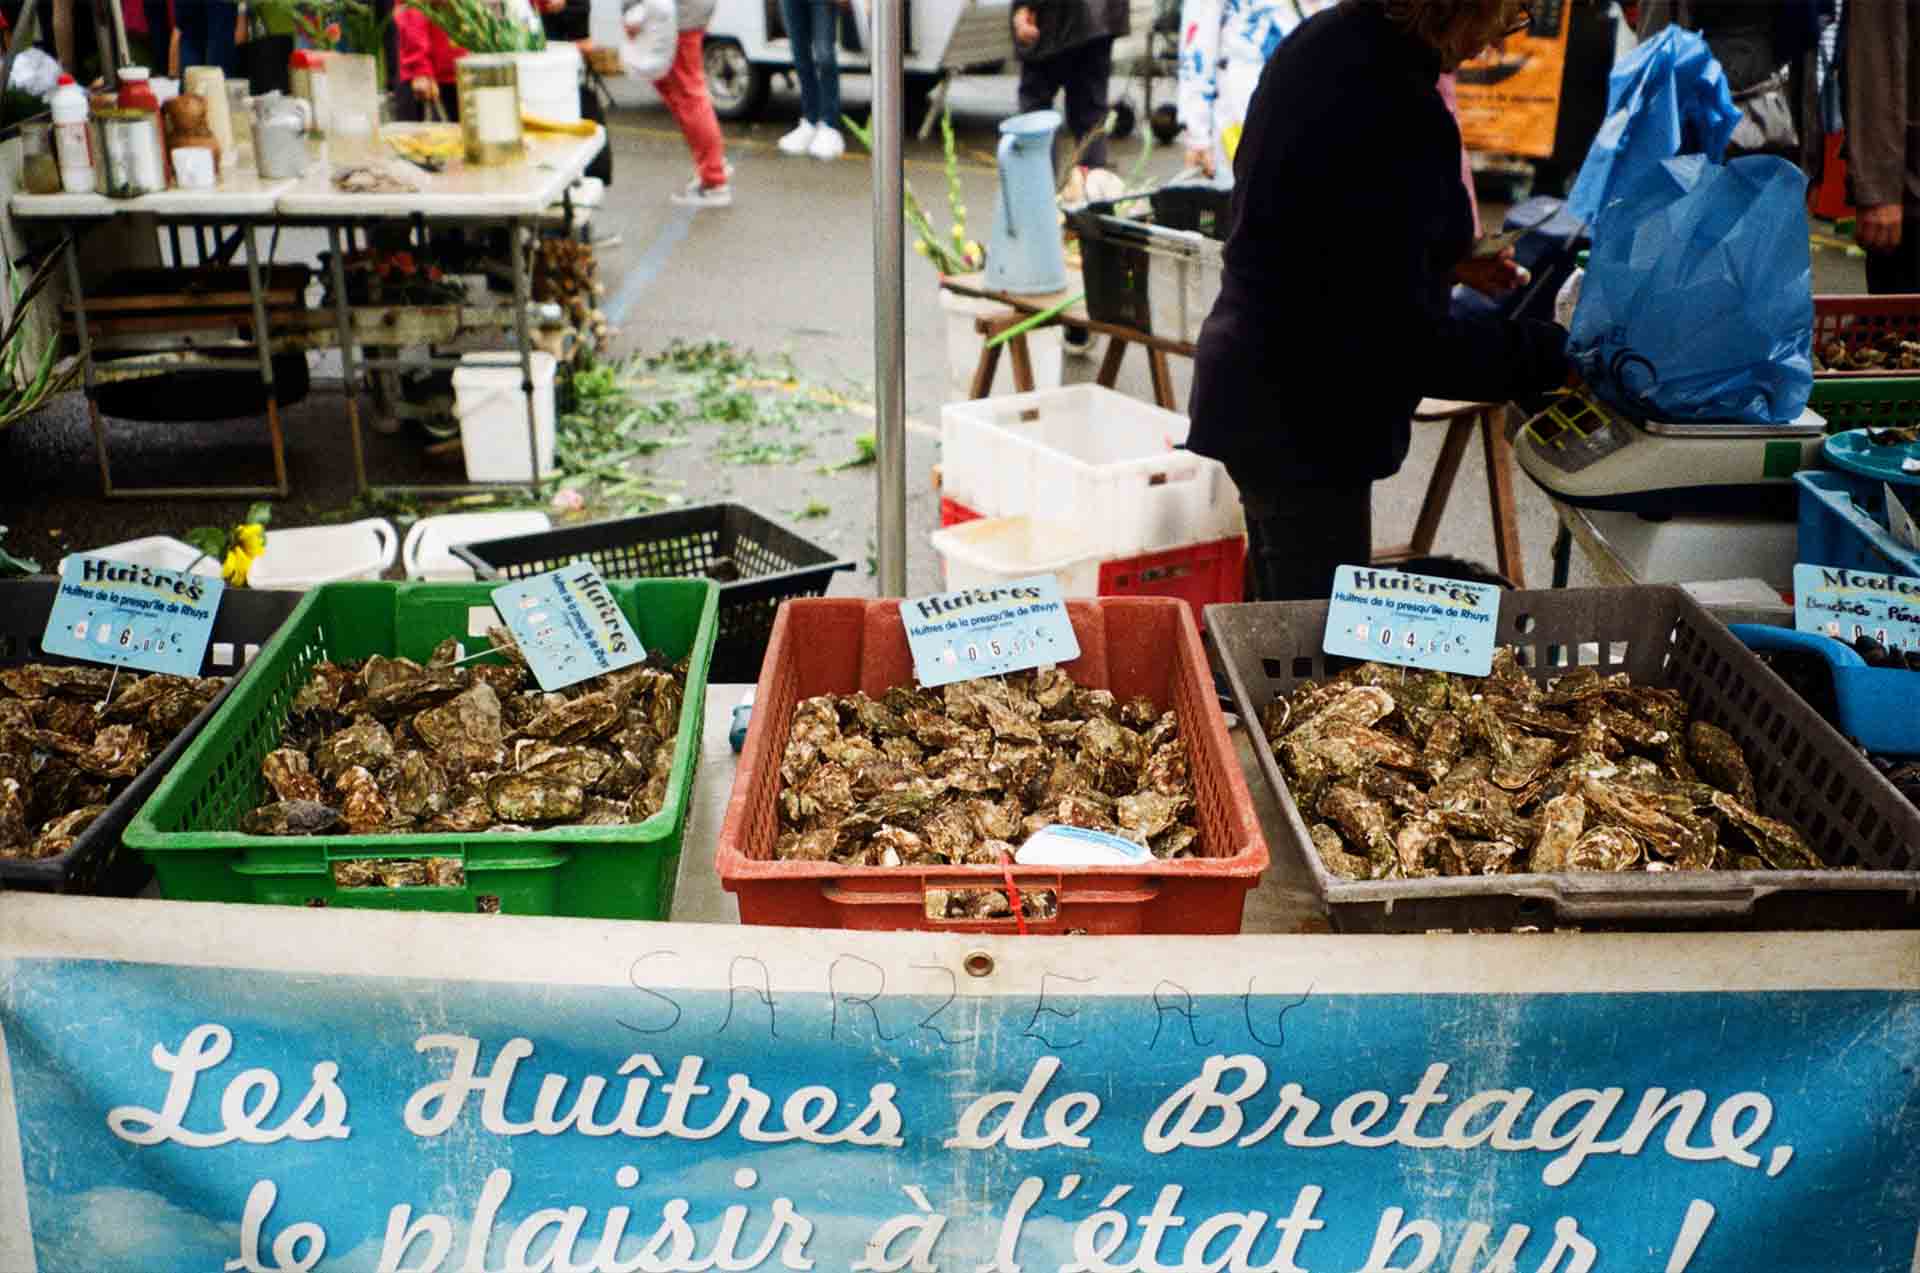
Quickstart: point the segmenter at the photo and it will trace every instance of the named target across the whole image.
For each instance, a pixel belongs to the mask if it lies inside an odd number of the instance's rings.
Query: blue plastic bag
[[[1569,352],[1599,394],[1642,418],[1672,421],[1787,423],[1799,418],[1812,392],[1812,291],[1803,173],[1777,156],[1752,156],[1721,166],[1699,154],[1650,165],[1630,164],[1597,230],[1570,336]]]
[[[1680,154],[1703,153],[1718,162],[1742,114],[1734,104],[1724,71],[1699,35],[1671,25],[1626,58],[1610,73],[1608,113],[1589,150],[1568,201],[1569,210],[1599,234],[1610,204],[1617,202],[1633,176]]]

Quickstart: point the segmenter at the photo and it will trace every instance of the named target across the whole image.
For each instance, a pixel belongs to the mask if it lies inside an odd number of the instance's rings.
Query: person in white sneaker
[[[699,208],[729,207],[733,201],[730,180],[734,166],[726,160],[724,141],[704,76],[703,47],[705,34],[716,0],[676,0],[675,11],[678,33],[673,60],[665,74],[652,84],[672,113],[692,153],[697,174],[687,186],[670,197],[674,204]]]
[[[833,161],[843,154],[845,145],[838,126],[841,115],[839,76],[836,48],[842,4],[837,0],[781,0],[781,10],[791,46],[795,74],[802,98],[802,121],[777,141],[778,149],[785,154]]]

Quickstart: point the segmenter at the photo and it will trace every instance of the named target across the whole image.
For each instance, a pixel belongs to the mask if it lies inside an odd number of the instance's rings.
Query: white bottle
[[[89,100],[86,91],[79,87],[71,75],[62,74],[50,99],[56,153],[63,189],[69,193],[92,193],[95,188],[94,163],[88,124]]]

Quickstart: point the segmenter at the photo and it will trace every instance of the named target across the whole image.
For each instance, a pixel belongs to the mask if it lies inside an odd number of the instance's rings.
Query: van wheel
[[[764,107],[769,92],[771,73],[767,68],[751,62],[738,42],[728,39],[707,39],[703,52],[703,64],[709,92],[716,115],[724,120],[741,120],[753,117]]]

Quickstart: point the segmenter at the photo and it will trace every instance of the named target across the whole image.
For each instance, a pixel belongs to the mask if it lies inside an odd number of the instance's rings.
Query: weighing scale
[[[1791,424],[1664,422],[1636,418],[1582,390],[1564,395],[1526,423],[1515,448],[1522,469],[1553,496],[1577,507],[1638,513],[1644,516],[1739,515],[1794,518],[1797,502],[1793,473],[1804,467],[1818,467],[1826,427],[1824,418],[1808,408]]]

